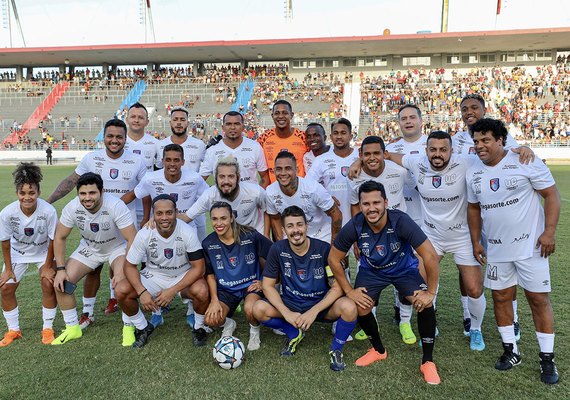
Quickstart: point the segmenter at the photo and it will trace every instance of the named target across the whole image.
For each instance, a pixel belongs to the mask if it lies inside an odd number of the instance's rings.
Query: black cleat
[[[144,347],[153,331],[154,331],[154,327],[153,325],[149,323],[143,330],[135,329],[135,341],[132,346],[136,348],[140,348]]]
[[[196,347],[202,347],[206,345],[207,343],[207,334],[205,330],[206,329],[200,328],[198,329],[193,329],[192,332],[192,336],[193,342]]]
[[[507,343],[503,343],[504,352],[495,364],[495,368],[499,370],[504,371],[508,370],[517,365],[521,364],[521,356],[513,352],[513,344]]]
[[[558,383],[559,379],[558,371],[554,362],[554,353],[546,353],[540,352],[539,355],[540,359],[541,377],[541,382],[548,384],[554,384]]]
[[[398,326],[401,320],[400,314],[400,310],[398,306],[394,306],[394,310],[393,323]]]
[[[340,371],[344,370],[346,365],[345,364],[341,350],[334,350],[336,351],[331,351],[329,352],[330,362],[330,366],[331,370],[336,371]]]

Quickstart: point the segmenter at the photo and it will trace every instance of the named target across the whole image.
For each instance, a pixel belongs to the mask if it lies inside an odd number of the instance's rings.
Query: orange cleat
[[[0,347],[4,347],[10,345],[14,340],[22,338],[22,335],[20,330],[16,331],[12,330],[8,330],[8,331],[0,342]]]
[[[380,353],[373,348],[370,348],[367,353],[358,359],[356,360],[355,365],[363,367],[366,366],[370,365],[378,361],[385,360],[387,357],[387,352],[385,349],[384,353]]]
[[[54,330],[51,328],[46,328],[44,329],[43,329],[41,334],[42,338],[42,343],[46,345],[50,345],[51,343],[55,338]]]
[[[421,365],[420,369],[424,376],[425,381],[429,384],[433,385],[437,385],[441,383],[440,377],[439,377],[436,366],[433,362],[429,361]]]

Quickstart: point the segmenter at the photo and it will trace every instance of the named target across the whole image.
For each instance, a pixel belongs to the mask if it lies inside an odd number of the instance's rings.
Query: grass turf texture
[[[493,364],[502,352],[500,337],[495,326],[490,292],[486,291],[488,305],[483,331],[487,347],[484,352],[472,352],[462,332],[462,318],[456,268],[449,256],[442,261],[440,288],[438,299],[438,325],[441,335],[436,342],[435,359],[442,381],[441,385],[432,387],[424,383],[419,369],[421,350],[418,345],[405,345],[401,340],[397,326],[391,324],[393,297],[391,288],[383,292],[379,309],[380,330],[389,355],[387,360],[366,368],[358,368],[352,363],[368,349],[368,341],[347,343],[344,352],[347,369],[341,373],[330,372],[327,355],[331,339],[330,325],[316,323],[307,334],[295,356],[287,359],[279,356],[283,338],[263,328],[261,350],[246,353],[247,361],[236,370],[224,371],[212,362],[211,348],[219,336],[220,330],[209,336],[208,347],[198,349],[192,346],[191,333],[185,322],[185,306],[176,298],[171,312],[165,316],[165,324],[155,331],[146,347],[141,350],[121,347],[121,313],[105,316],[103,312],[108,296],[108,270],[105,266],[95,312],[95,324],[84,332],[83,338],[58,347],[41,345],[41,295],[37,273],[33,270],[22,282],[17,292],[23,338],[0,350],[0,399],[72,398],[85,399],[136,398],[178,398],[187,397],[209,399],[257,398],[310,399],[341,398],[410,398],[455,399],[508,398],[519,399],[570,398],[569,370],[570,344],[568,340],[570,299],[565,292],[569,282],[565,261],[570,258],[569,240],[570,232],[570,166],[553,166],[552,170],[562,197],[562,212],[557,234],[557,251],[551,259],[553,290],[552,297],[556,322],[556,359],[561,377],[560,383],[552,388],[539,381],[538,347],[530,314],[523,292],[519,289],[519,313],[522,330],[521,348],[523,363],[509,372],[498,372]],[[46,199],[59,182],[74,169],[70,165],[43,168],[42,197]],[[16,199],[11,174],[13,167],[0,167],[0,204],[1,208]],[[236,335],[247,345],[249,327],[242,313],[238,314]],[[68,255],[75,249],[78,237],[75,229],[67,247]],[[60,311],[55,322],[56,334],[64,327]],[[55,204],[58,211],[73,197],[72,193]],[[76,292],[80,308],[82,288],[81,283]],[[5,322],[2,318],[1,329],[5,332]],[[417,335],[414,315],[412,325]]]

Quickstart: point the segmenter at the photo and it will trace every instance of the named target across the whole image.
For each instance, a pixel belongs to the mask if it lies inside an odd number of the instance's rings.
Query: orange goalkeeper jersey
[[[303,177],[305,176],[305,172],[303,162],[303,156],[308,150],[305,138],[305,133],[297,128],[293,128],[293,134],[287,138],[281,138],[275,133],[275,129],[273,128],[268,130],[257,139],[262,148],[266,159],[269,170],[270,182],[275,182],[274,167],[275,158],[280,151],[288,151],[295,155],[297,167],[297,175]]]

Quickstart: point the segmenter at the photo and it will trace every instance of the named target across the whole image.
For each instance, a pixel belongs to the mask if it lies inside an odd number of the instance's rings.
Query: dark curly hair
[[[40,183],[43,179],[43,175],[39,166],[38,166],[33,163],[21,162],[12,174],[17,191],[25,184],[36,185],[37,189],[40,190]]]

